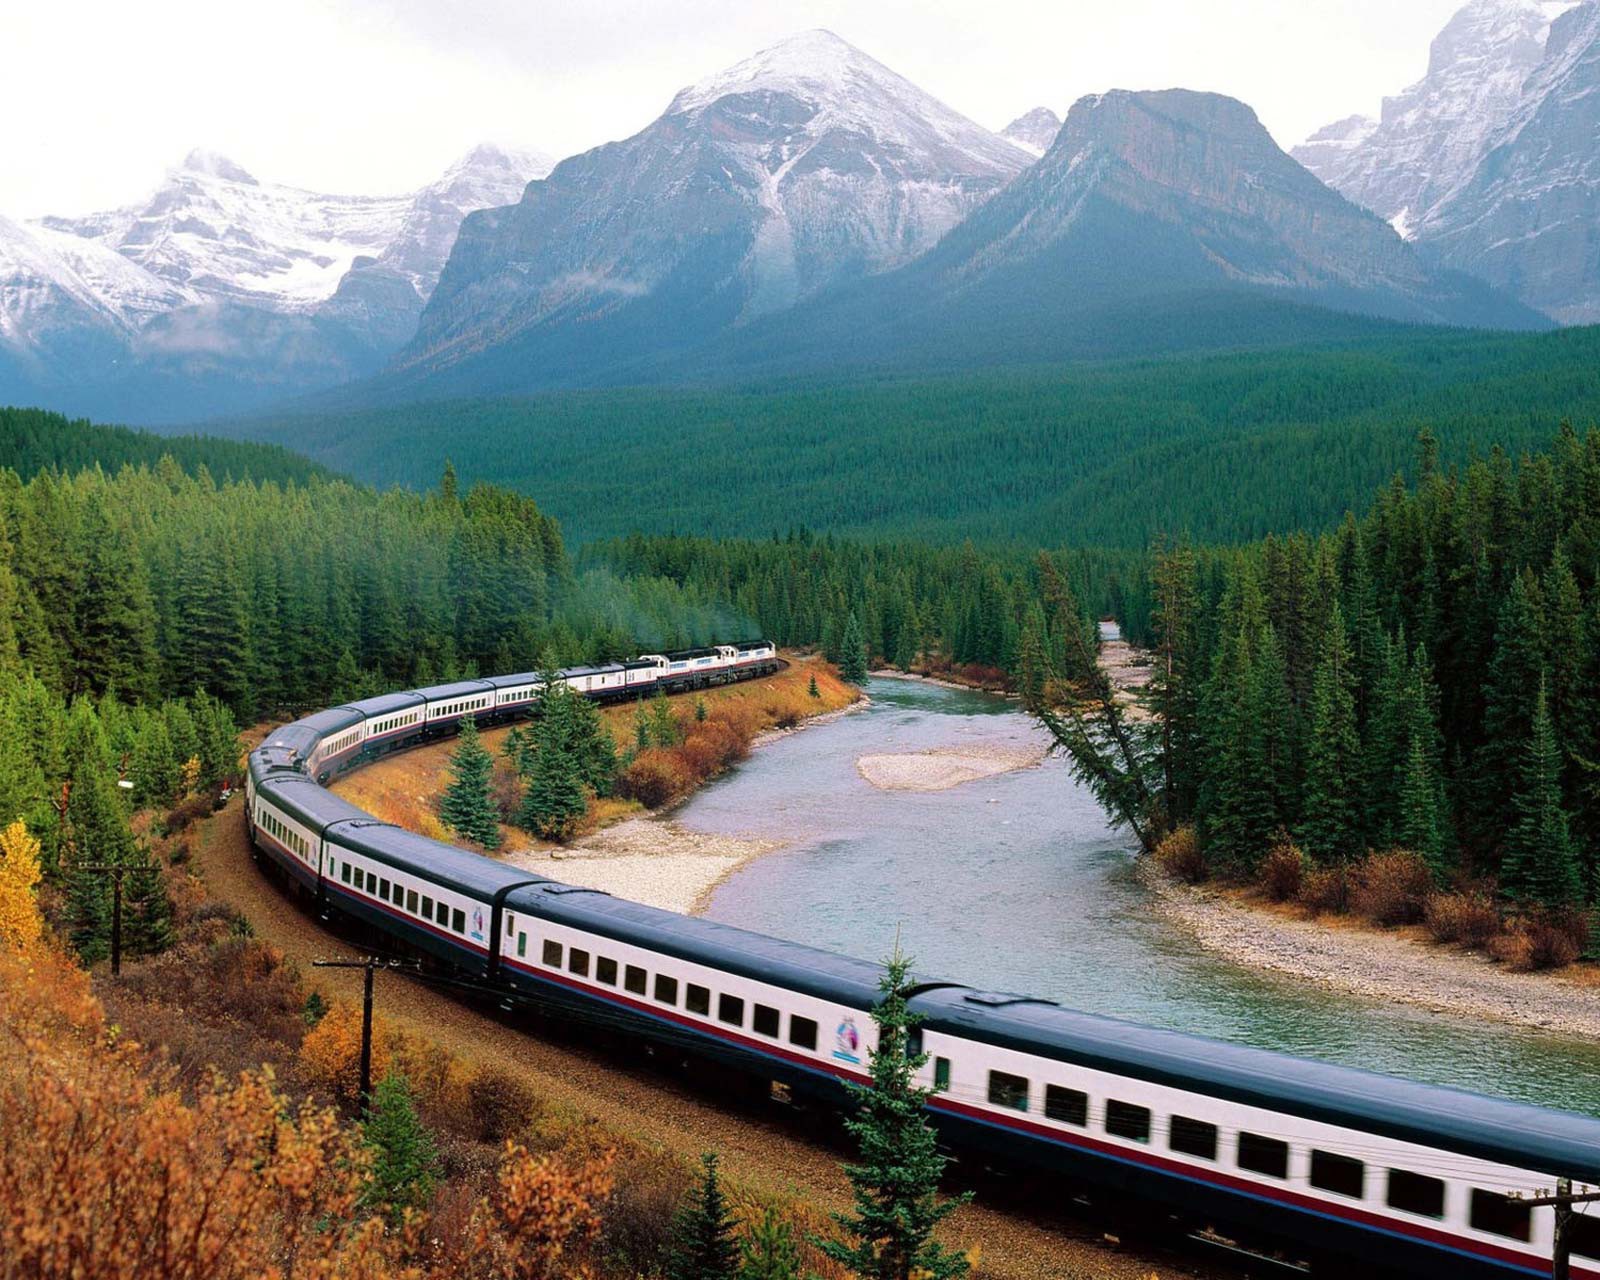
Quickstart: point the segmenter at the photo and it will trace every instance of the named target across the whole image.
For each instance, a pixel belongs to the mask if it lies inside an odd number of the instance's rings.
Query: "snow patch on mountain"
[[[1384,99],[1380,121],[1354,116],[1327,127],[1293,150],[1293,156],[1329,185],[1390,221],[1406,211],[1407,226],[1420,226],[1434,206],[1471,177],[1495,137],[1521,104],[1524,83],[1541,61],[1552,19],[1572,7],[1570,0],[1472,0],[1453,16],[1433,42],[1426,75],[1397,96]]]

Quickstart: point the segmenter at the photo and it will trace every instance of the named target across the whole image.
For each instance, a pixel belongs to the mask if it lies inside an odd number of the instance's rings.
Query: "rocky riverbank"
[[[1378,931],[1347,922],[1300,918],[1235,898],[1219,889],[1175,884],[1146,859],[1139,870],[1157,909],[1166,919],[1188,932],[1200,946],[1245,966],[1281,974],[1356,996],[1420,1006],[1439,1013],[1498,1021],[1567,1036],[1600,1039],[1600,987],[1586,969],[1573,975],[1516,973],[1501,967],[1481,955],[1444,948],[1402,931]]]

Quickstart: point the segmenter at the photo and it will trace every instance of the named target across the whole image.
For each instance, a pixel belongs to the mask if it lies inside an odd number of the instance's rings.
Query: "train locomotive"
[[[1296,1248],[1371,1262],[1412,1276],[1548,1276],[1553,1248],[1554,1210],[1518,1203],[1567,1176],[1581,1186],[1600,1183],[1600,1120],[1075,1012],[1052,1001],[919,977],[909,993],[933,1120],[952,1145],[1036,1179],[1091,1185],[1166,1208],[1187,1221],[1293,1242]],[[568,1010],[842,1108],[848,1083],[866,1080],[881,966],[572,886],[380,822],[320,785],[385,753],[455,732],[467,718],[486,726],[529,715],[544,677],[526,672],[386,695],[319,712],[277,730],[249,757],[246,816],[253,848],[319,910],[344,916],[517,1007]],[[747,641],[552,674],[588,697],[608,700],[770,674],[782,662],[768,641]],[[1600,1212],[1572,1219],[1573,1277],[1600,1280]]]

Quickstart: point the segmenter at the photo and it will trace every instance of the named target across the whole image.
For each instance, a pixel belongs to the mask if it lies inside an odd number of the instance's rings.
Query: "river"
[[[882,791],[863,780],[854,763],[861,755],[976,744],[1017,749],[1040,741],[1037,728],[1006,699],[918,682],[870,679],[870,708],[777,740],[687,802],[675,819],[692,830],[783,840],[784,848],[747,865],[715,890],[704,914],[713,919],[861,957],[880,958],[892,947],[896,931],[922,974],[1052,998],[1076,1008],[1514,1098],[1600,1114],[1600,1046],[1325,991],[1247,969],[1200,950],[1189,937],[1156,915],[1134,873],[1131,843],[1109,829],[1099,808],[1060,760],[935,792]]]

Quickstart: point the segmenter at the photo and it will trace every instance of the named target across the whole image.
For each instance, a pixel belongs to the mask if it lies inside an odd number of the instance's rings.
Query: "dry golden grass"
[[[793,658],[787,669],[764,679],[670,696],[668,700],[686,740],[665,753],[667,778],[656,790],[658,804],[676,801],[727,766],[760,732],[793,727],[809,718],[843,709],[860,699],[860,691],[840,679],[835,669],[819,657]],[[464,843],[438,821],[437,806],[448,781],[448,765],[457,743],[449,738],[387,757],[334,781],[329,789],[383,821],[452,843]],[[593,799],[576,833],[587,834],[645,810],[637,798]],[[601,709],[601,716],[621,751],[635,740],[635,719],[640,702],[615,704]],[[516,828],[502,825],[502,846],[549,848]],[[498,759],[511,726],[483,731],[482,742]],[[704,699],[708,721],[695,721],[695,704]],[[815,677],[819,697],[810,697],[809,683]]]

